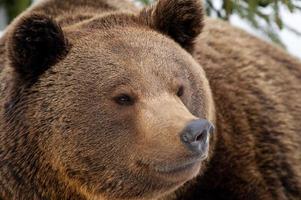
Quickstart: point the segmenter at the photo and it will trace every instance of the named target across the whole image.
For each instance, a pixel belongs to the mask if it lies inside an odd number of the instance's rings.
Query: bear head
[[[213,130],[214,108],[211,91],[204,70],[192,57],[195,39],[201,32],[203,25],[203,17],[201,3],[197,0],[160,0],[156,4],[137,13],[116,12],[94,17],[76,25],[62,27],[53,20],[43,14],[31,13],[20,18],[15,24],[14,29],[10,31],[7,44],[9,66],[14,70],[14,85],[7,101],[6,114],[8,120],[15,132],[26,127],[28,138],[27,142],[32,146],[40,162],[47,162],[65,183],[95,196],[99,195],[113,199],[122,199],[153,198],[174,190],[199,174],[204,165],[208,152],[210,134]]]

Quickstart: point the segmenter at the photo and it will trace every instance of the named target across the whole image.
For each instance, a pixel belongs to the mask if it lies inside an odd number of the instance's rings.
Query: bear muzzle
[[[195,155],[206,158],[207,156],[209,146],[209,142],[210,134],[212,134],[214,130],[214,127],[212,123],[206,120],[202,119],[197,119],[199,120],[194,120],[187,125],[184,129],[180,135],[182,143]]]

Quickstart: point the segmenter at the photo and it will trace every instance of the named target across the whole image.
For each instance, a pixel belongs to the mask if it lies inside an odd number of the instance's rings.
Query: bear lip
[[[165,166],[155,167],[155,171],[161,173],[175,173],[179,172],[184,171],[191,168],[196,164],[194,163],[190,163],[188,164],[176,166]]]
[[[198,175],[201,168],[201,162],[207,158],[207,154],[203,154],[201,157],[200,155],[191,157],[184,159],[178,160],[175,162],[161,162],[155,163],[154,161],[152,162],[148,162],[140,160],[137,164],[144,169],[149,173],[150,172],[154,173],[155,177],[156,177],[169,183],[176,184],[176,185],[181,184],[189,180],[190,180]]]
[[[196,157],[189,159],[180,161],[173,163],[164,163],[149,165],[148,167],[154,172],[156,177],[173,184],[182,184],[189,180],[190,180],[198,175],[201,169],[201,165],[203,160],[207,158],[206,154],[205,156],[194,158]]]
[[[154,169],[156,172],[169,174],[178,173],[192,169],[196,164],[201,162],[203,160],[207,158],[207,157],[205,154],[204,156],[187,160],[186,161],[173,164],[158,165],[154,166]]]

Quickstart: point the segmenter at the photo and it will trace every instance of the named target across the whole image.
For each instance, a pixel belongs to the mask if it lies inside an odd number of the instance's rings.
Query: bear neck
[[[29,135],[24,131],[20,131],[10,136],[1,134],[1,138],[6,137],[8,138],[0,141],[1,148],[0,151],[0,200],[17,199],[33,199],[37,200],[42,199],[71,199],[86,200],[85,196],[75,189],[77,188],[72,188],[60,177],[58,172],[51,167],[50,163],[47,162],[42,152],[38,150],[37,145],[35,142],[29,139]]]

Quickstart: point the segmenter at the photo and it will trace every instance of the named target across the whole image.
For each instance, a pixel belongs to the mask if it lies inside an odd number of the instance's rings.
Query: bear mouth
[[[207,158],[207,154],[203,156],[194,158],[186,159],[186,160],[174,163],[162,163],[158,164],[152,163],[151,165],[149,164],[139,162],[144,166],[144,167],[153,172],[156,176],[156,177],[161,178],[169,182],[178,183],[182,183],[187,181],[197,176],[201,167],[201,163]]]
[[[198,161],[200,161],[201,160],[196,160],[194,161],[190,161],[182,164],[170,165],[156,166],[155,165],[154,170],[159,173],[164,173],[169,174],[178,173],[183,171],[188,170],[194,166]]]

